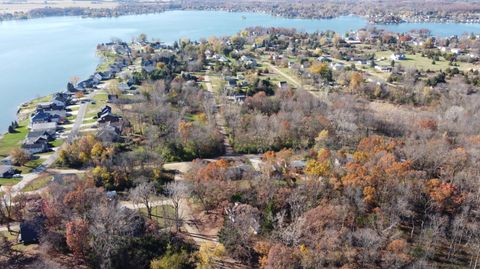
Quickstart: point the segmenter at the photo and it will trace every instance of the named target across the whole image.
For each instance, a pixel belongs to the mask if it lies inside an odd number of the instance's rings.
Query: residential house
[[[281,89],[288,89],[288,83],[285,81],[281,81],[278,83],[278,87]]]
[[[223,55],[216,54],[212,56],[212,59],[217,61],[221,63],[228,63],[229,61],[230,60]]]
[[[404,53],[393,53],[390,57],[391,60],[397,61],[402,60],[406,60],[406,57]]]
[[[225,88],[226,90],[236,88],[237,86],[237,78],[233,77],[231,77],[227,76],[226,78],[225,76],[225,81],[227,82],[225,86]]]
[[[100,117],[104,114],[111,113],[112,109],[111,107],[107,105],[108,106],[103,107],[100,112],[97,113],[97,118],[102,118]]]
[[[101,128],[102,128],[108,125],[118,128],[120,130],[122,129],[122,125],[123,121],[122,122],[122,117],[112,114],[114,113],[108,112],[103,114],[97,119],[98,127]]]
[[[96,137],[105,143],[106,141],[107,143],[118,142],[120,139],[120,130],[114,126],[110,125],[110,123],[107,123],[107,124],[98,129],[97,134],[96,132]]]
[[[116,95],[108,94],[108,103],[113,103],[117,101],[118,99],[118,95]]]
[[[333,61],[330,65],[330,67],[331,69],[336,71],[340,71],[344,70],[345,67],[343,63],[333,63]]]
[[[46,131],[37,131],[35,132],[29,132],[27,135],[26,139],[34,140],[35,139],[39,138],[43,138],[47,140],[48,141],[52,141],[54,137],[52,136],[54,135]]]
[[[39,123],[33,123],[30,125],[30,129],[32,132],[41,131],[45,131],[51,134],[55,133],[58,127],[57,122],[41,122]]]
[[[42,110],[40,110],[31,115],[30,119],[31,121],[30,125],[37,124],[35,123],[51,122],[52,120],[52,115],[51,115],[47,113]]]
[[[152,61],[150,60],[146,60],[142,62],[142,68],[145,72],[149,73],[153,72],[156,68],[155,63]]]
[[[375,68],[376,69],[383,72],[390,72],[394,69],[390,66],[382,65],[376,65]]]
[[[50,149],[49,148],[48,140],[42,137],[40,137],[33,139],[29,139],[27,138],[22,145],[22,149],[27,152],[31,154],[41,153],[46,152]]]
[[[317,61],[324,62],[332,62],[332,60],[330,56],[323,55],[318,57],[317,56]]]
[[[353,39],[348,39],[347,38],[346,43],[352,45],[358,44],[362,44],[363,43],[359,40]]]
[[[458,54],[462,54],[463,52],[463,50],[459,48],[453,48],[449,51],[451,51],[451,53],[458,55]]]
[[[13,177],[16,173],[15,169],[10,165],[0,165],[0,177],[3,178],[9,178]]]
[[[37,109],[52,110],[56,110],[65,109],[66,104],[64,102],[54,99],[53,101],[40,103],[37,105]]]
[[[72,100],[70,95],[66,93],[55,93],[52,100],[61,102],[65,105],[63,106],[67,106],[70,105]]]
[[[246,95],[240,94],[233,94],[235,95],[231,95],[227,97],[229,101],[231,101],[235,103],[240,103],[240,104],[244,102],[246,98]]]
[[[82,81],[77,84],[76,90],[84,90],[88,88],[92,88],[96,86],[97,84],[92,80],[94,79],[90,78],[89,79]]]
[[[244,54],[241,58],[240,56],[240,62],[247,68],[253,68],[257,66],[257,63],[255,59],[245,55]]]
[[[31,154],[46,152],[48,151],[50,147],[48,143],[53,139],[53,134],[51,134],[46,131],[37,131],[33,132],[29,132],[23,143],[22,148],[27,152]]]

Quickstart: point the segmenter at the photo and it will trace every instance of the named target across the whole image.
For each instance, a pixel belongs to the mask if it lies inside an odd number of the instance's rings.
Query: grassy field
[[[62,145],[64,141],[64,139],[59,138],[55,140],[50,143],[53,147],[58,147]]]
[[[32,251],[38,248],[38,246],[37,244],[25,245],[17,242],[19,230],[18,229],[12,229],[13,233],[12,234],[7,231],[0,231],[0,235],[4,236],[9,241],[13,243],[13,249],[22,252],[27,252]]]
[[[432,65],[432,59],[425,57],[423,57],[418,53],[414,55],[410,54],[406,54],[406,60],[396,61],[396,64],[400,64],[405,67],[412,67],[425,70],[429,69],[433,71],[444,70],[448,68],[452,68],[455,66],[449,66],[449,61],[447,61],[442,57]],[[376,53],[376,58],[380,58],[384,57],[387,59],[383,61],[377,61],[377,64],[382,65],[391,65],[391,59],[389,58],[393,53],[390,51],[381,51]],[[459,63],[458,69],[463,70],[470,70],[474,65],[467,63]]]
[[[83,119],[85,120],[81,123],[85,124],[94,123],[98,120],[91,118],[86,118],[88,119]]]
[[[20,180],[21,179],[15,178],[0,178],[0,186],[11,186],[17,184]]]
[[[110,52],[103,52],[105,53],[100,53],[99,55],[102,59],[103,60],[101,64],[98,65],[97,70],[99,72],[103,72],[108,71],[109,66],[113,64],[115,61],[115,54]]]
[[[174,219],[174,210],[173,206],[167,205],[163,205],[161,206],[157,206],[152,208],[152,218],[156,221],[157,221],[161,228],[162,227],[168,227],[174,225],[173,221]],[[147,211],[145,208],[141,208],[140,211],[143,214],[147,215]]]
[[[51,175],[46,175],[44,176],[38,177],[38,178],[31,182],[22,189],[23,192],[28,192],[38,190],[47,186],[50,181],[51,183],[52,177]]]
[[[95,104],[89,103],[87,107],[87,112],[85,118],[90,118],[96,116],[99,111],[107,104],[108,98],[108,94],[104,92],[100,93],[98,93],[93,97],[93,101],[94,99],[96,103]]]
[[[44,160],[40,158],[39,158],[32,160],[28,162],[23,166],[15,166],[15,170],[16,169],[20,170],[22,174],[29,173],[34,169],[38,167]]]
[[[42,103],[51,101],[53,96],[51,95],[46,95],[48,96],[39,97],[34,99],[29,102],[25,103],[25,106],[22,106],[22,111],[23,109],[30,110],[35,109],[39,103]]]
[[[0,157],[7,157],[14,148],[20,147],[22,142],[25,138],[28,132],[28,128],[27,127],[29,123],[29,119],[28,119],[19,123],[19,128],[16,129],[17,133],[8,133],[3,136],[0,140]]]

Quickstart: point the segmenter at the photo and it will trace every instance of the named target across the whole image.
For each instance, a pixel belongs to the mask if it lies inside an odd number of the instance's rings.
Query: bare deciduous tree
[[[136,205],[141,204],[143,204],[147,210],[148,218],[152,219],[152,207],[151,203],[156,193],[156,190],[153,182],[142,181],[138,186],[133,189],[130,190],[129,197],[132,202]]]
[[[181,210],[181,201],[184,199],[188,198],[191,192],[190,186],[183,182],[177,181],[175,181],[168,184],[167,183],[166,190],[167,194],[171,200],[174,208],[175,227],[177,232],[179,231],[183,218]]]

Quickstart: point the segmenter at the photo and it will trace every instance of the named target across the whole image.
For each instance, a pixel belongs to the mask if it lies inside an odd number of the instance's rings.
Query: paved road
[[[4,192],[9,188],[12,196],[14,196],[19,192],[26,186],[33,181],[43,172],[50,166],[55,163],[55,162],[58,157],[58,149],[57,149],[40,165],[36,168],[30,173],[24,174],[20,182],[10,187],[5,186],[1,186],[0,190]],[[80,128],[85,116],[88,104],[89,103],[82,103],[79,108],[77,116],[70,133],[65,142],[72,142],[78,135]],[[93,92],[87,96],[88,99],[92,98],[97,93]]]
[[[85,116],[88,104],[88,102],[80,104],[80,105],[76,119],[73,125],[70,133],[66,141],[69,143],[73,142],[74,139],[78,136],[79,130],[81,126]],[[90,98],[94,96],[94,95],[95,94],[91,93],[88,98]]]

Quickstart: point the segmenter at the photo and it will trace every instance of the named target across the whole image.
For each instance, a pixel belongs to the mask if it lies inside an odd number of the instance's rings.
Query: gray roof
[[[3,174],[8,172],[14,169],[13,168],[13,167],[9,165],[0,165],[0,175],[4,175]]]
[[[34,131],[51,130],[55,130],[57,127],[57,123],[55,122],[46,122],[42,123],[33,123],[31,126],[31,130]]]

